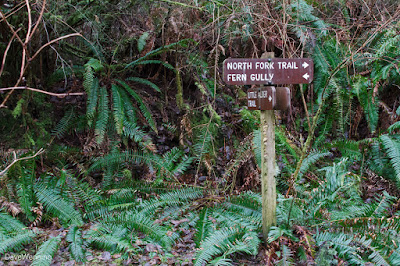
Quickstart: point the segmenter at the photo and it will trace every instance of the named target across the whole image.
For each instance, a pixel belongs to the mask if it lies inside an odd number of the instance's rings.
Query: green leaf
[[[94,78],[91,84],[91,85],[87,91],[88,96],[87,100],[87,104],[86,117],[87,118],[89,127],[91,127],[92,126],[96,111],[97,106],[99,99],[99,80],[96,78]]]
[[[385,135],[380,136],[380,140],[382,141],[383,146],[387,153],[390,159],[391,164],[394,169],[395,170],[397,183],[400,184],[400,141],[397,139],[391,136],[385,134]]]
[[[13,236],[3,240],[0,243],[0,255],[5,253],[9,251],[16,251],[20,250],[23,246],[33,241],[33,237],[37,235],[32,231],[31,230],[27,230],[26,232],[19,234]]]
[[[93,68],[94,71],[97,72],[101,71],[104,67],[100,60],[92,58],[90,58],[88,62],[85,65],[85,67],[89,67]]]
[[[124,82],[120,80],[115,80],[138,102],[139,106],[139,108],[146,120],[150,127],[157,133],[158,133],[157,127],[153,117],[150,110],[146,105],[143,100],[141,96],[132,89],[129,85]]]
[[[102,87],[100,90],[100,95],[98,111],[98,115],[96,123],[95,130],[96,141],[99,145],[103,142],[107,126],[109,114],[108,103],[108,93],[106,88]]]
[[[76,226],[72,226],[69,231],[66,237],[66,240],[70,243],[69,248],[70,251],[73,258],[78,262],[84,262],[85,260],[85,253],[83,241],[82,234],[81,230]]]
[[[140,37],[138,40],[138,48],[139,54],[143,50],[146,44],[146,42],[149,36],[149,32],[144,32]]]
[[[131,78],[127,78],[127,80],[135,81],[136,82],[146,85],[150,86],[152,88],[158,92],[161,92],[160,88],[157,85],[150,81],[146,79],[135,77],[129,77]]]
[[[111,87],[113,102],[113,110],[115,125],[118,134],[121,135],[123,130],[124,122],[124,116],[125,118],[124,111],[124,106],[123,101],[121,95],[119,91],[119,87],[113,84]]]
[[[76,210],[72,204],[61,197],[56,189],[48,187],[44,184],[40,183],[36,183],[34,188],[36,196],[41,203],[45,206],[48,211],[52,213],[57,217],[61,219],[65,224],[72,224],[80,226],[84,224],[80,213]]]
[[[34,266],[47,266],[51,265],[51,263],[55,254],[58,249],[59,245],[61,241],[61,237],[57,236],[49,239],[40,246],[38,252],[35,254],[34,259],[31,265]]]

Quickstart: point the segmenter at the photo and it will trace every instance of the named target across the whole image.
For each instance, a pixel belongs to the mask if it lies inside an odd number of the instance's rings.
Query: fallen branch
[[[24,89],[42,93],[45,94],[61,98],[68,96],[76,96],[85,95],[85,92],[67,93],[55,93],[49,92],[42,90],[34,88],[32,88],[24,86],[20,86],[18,87],[14,87],[0,88],[0,91],[15,90],[19,90]]]
[[[34,154],[34,155],[21,158],[17,158],[16,155],[15,151],[13,152],[14,158],[14,159],[4,170],[0,171],[0,177],[1,177],[6,174],[9,169],[16,163],[19,161],[26,160],[34,158],[39,155],[43,153],[44,151],[44,149],[42,147],[41,149]]]

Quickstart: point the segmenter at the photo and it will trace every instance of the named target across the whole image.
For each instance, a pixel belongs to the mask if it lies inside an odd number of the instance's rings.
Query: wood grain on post
[[[262,162],[261,166],[262,198],[262,227],[264,240],[267,241],[269,230],[271,226],[276,224],[276,193],[275,170],[275,127],[274,110],[266,110],[260,111],[261,133],[261,150]],[[261,58],[274,58],[274,53],[272,52],[265,52]]]

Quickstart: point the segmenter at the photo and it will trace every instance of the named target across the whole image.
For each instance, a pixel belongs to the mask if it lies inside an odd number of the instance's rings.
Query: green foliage
[[[298,0],[293,2],[288,6],[286,11],[291,15],[292,15],[294,20],[296,20],[296,26],[291,26],[291,30],[295,32],[299,40],[304,44],[314,40],[309,40],[312,38],[307,32],[308,28],[301,24],[311,23],[312,25],[320,35],[324,36],[327,34],[327,30],[328,26],[325,22],[313,14],[314,10],[313,6],[306,1],[302,0]]]
[[[140,37],[138,40],[138,51],[141,52],[145,46],[146,44],[146,40],[148,39],[149,35],[149,33],[148,32],[144,32]]]
[[[212,261],[212,258],[218,255],[225,259],[230,255],[237,252],[242,252],[253,255],[257,255],[258,247],[260,241],[257,236],[254,232],[248,232],[241,228],[224,228],[219,230],[214,231],[213,234],[206,238],[202,243],[199,251],[196,256],[196,260],[194,265],[202,265],[208,262],[212,263],[216,261],[216,259]]]
[[[89,244],[100,249],[107,250],[114,253],[117,252],[135,252],[135,250],[132,246],[130,242],[127,238],[128,231],[122,227],[118,228],[114,232],[103,227],[99,227],[94,230],[90,230],[87,234]]]
[[[95,170],[104,169],[110,169],[113,171],[122,165],[133,164],[138,164],[145,163],[153,169],[156,169],[158,179],[173,178],[187,170],[191,163],[193,158],[185,155],[182,151],[175,147],[171,150],[166,153],[162,156],[155,154],[151,154],[139,152],[132,153],[127,151],[121,152],[116,151],[105,156],[100,158],[95,159],[88,171],[90,172]]]
[[[332,154],[329,152],[323,152],[317,151],[313,151],[309,153],[309,154],[302,163],[300,170],[299,177],[300,178],[309,170],[310,166],[314,164],[319,160],[327,156],[329,156]]]
[[[371,132],[375,132],[378,122],[378,110],[379,112],[378,104],[378,100],[373,94],[373,85],[370,80],[364,77],[359,77],[355,81],[353,87],[353,93],[357,95],[358,100],[361,105],[363,109]]]
[[[25,245],[33,241],[33,238],[36,234],[30,230],[23,233],[21,233],[5,238],[4,237],[2,241],[0,244],[0,254],[3,254],[10,251],[14,251],[19,250]]]
[[[186,39],[160,47],[149,52],[143,56],[138,59],[131,62],[126,65],[125,68],[132,68],[139,65],[147,64],[152,63],[161,64],[166,67],[172,70],[176,69],[175,68],[169,64],[165,62],[157,60],[148,60],[148,58],[153,57],[160,54],[170,50],[171,49],[179,46],[183,47],[187,47],[187,45],[193,40],[189,39]]]
[[[390,159],[391,164],[395,171],[395,179],[400,185],[400,140],[398,136],[381,135],[380,139],[382,142],[382,144],[388,155]]]
[[[80,212],[76,210],[74,206],[69,201],[64,199],[60,193],[58,189],[50,187],[42,183],[37,183],[34,187],[35,192],[36,196],[40,202],[44,205],[49,212],[58,217],[67,225],[75,225],[82,226],[83,222]]]
[[[34,257],[34,260],[33,260],[31,265],[38,266],[42,266],[51,265],[51,264],[53,257],[58,249],[59,245],[61,241],[61,236],[56,236],[58,237],[53,237],[46,241],[42,243]]]
[[[196,245],[199,247],[196,257],[195,265],[202,265],[205,263],[209,263],[213,264],[218,262],[223,261],[225,265],[230,265],[230,255],[239,252],[256,255],[260,241],[257,234],[261,228],[261,199],[259,195],[251,192],[246,192],[236,197],[232,197],[219,207],[212,209],[206,208],[202,210],[196,223],[197,232],[195,238]]]
[[[69,230],[69,231],[66,237],[66,241],[70,242],[69,246],[69,250],[73,259],[78,262],[84,262],[85,260],[85,246],[83,241],[82,234],[81,230],[76,226],[72,226]]]
[[[65,114],[54,128],[52,132],[52,135],[57,138],[61,138],[72,126],[76,118],[76,116],[74,108],[69,108]]]
[[[16,219],[5,213],[0,212],[0,254],[4,254],[11,251],[17,251],[27,244],[33,241],[33,238],[37,235],[33,231],[27,228],[20,222]]]
[[[323,261],[322,254],[328,254],[327,261],[334,261],[335,255],[351,264],[362,265],[369,262],[381,265],[391,265],[392,254],[396,252],[396,247],[398,240],[398,234],[388,233],[398,231],[399,223],[398,217],[393,218],[389,210],[398,199],[385,192],[366,203],[362,199],[359,188],[360,177],[348,171],[349,163],[344,157],[342,160],[320,170],[325,172],[325,176],[311,192],[308,188],[308,184],[299,184],[296,188],[302,195],[297,199],[278,198],[277,217],[279,227],[271,230],[269,236],[272,241],[284,235],[297,241],[293,234],[293,228],[287,225],[288,220],[293,224],[304,224],[317,230],[313,236],[316,244],[320,249],[321,254],[317,256],[317,261]]]
[[[196,222],[196,233],[194,238],[196,245],[199,249],[200,243],[204,241],[210,234],[211,228],[212,230],[212,224],[209,216],[210,212],[209,208],[205,207],[200,211],[198,220]]]
[[[150,110],[148,108],[138,93],[137,93],[126,83],[120,80],[118,80],[116,81],[120,84],[121,88],[125,89],[127,93],[135,99],[139,105],[139,108],[143,115],[146,119],[146,121],[155,132],[157,132],[157,127]]]
[[[283,245],[281,250],[281,259],[275,264],[281,266],[286,266],[295,265],[294,260],[292,257],[293,256],[293,252],[285,245]]]

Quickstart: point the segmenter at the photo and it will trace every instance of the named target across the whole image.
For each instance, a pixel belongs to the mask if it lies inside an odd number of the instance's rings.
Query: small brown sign
[[[247,90],[247,106],[249,110],[287,110],[290,106],[291,103],[290,90],[288,87],[277,87],[267,86],[269,87],[256,88],[252,88]]]
[[[241,59],[236,58],[232,59],[226,59],[223,64],[223,78],[226,83],[230,85],[271,84],[304,84],[311,83],[313,79],[313,62],[311,58],[289,59],[276,58],[260,59],[253,59],[245,58]]]
[[[267,86],[269,87],[257,88],[252,88],[247,90],[247,105],[249,110],[273,110],[275,105],[275,98],[276,92],[275,87]]]

